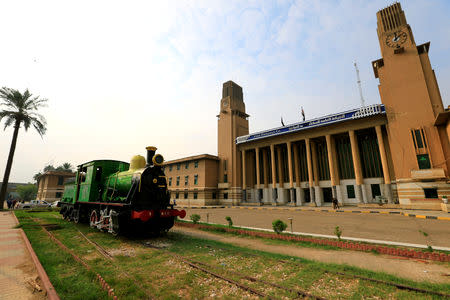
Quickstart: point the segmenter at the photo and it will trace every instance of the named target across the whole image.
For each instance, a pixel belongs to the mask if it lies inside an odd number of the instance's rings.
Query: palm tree
[[[27,88],[23,94],[17,90],[5,87],[0,89],[0,106],[4,107],[0,112],[0,120],[5,119],[4,131],[9,126],[14,125],[14,130],[10,150],[4,175],[3,182],[0,192],[0,210],[3,209],[4,202],[14,155],[19,129],[22,124],[26,131],[27,131],[31,124],[42,137],[46,131],[46,121],[44,117],[37,113],[38,108],[45,106],[47,99],[41,99],[37,96],[33,97]]]
[[[72,172],[73,167],[70,163],[66,162],[62,164],[62,166],[65,171]]]

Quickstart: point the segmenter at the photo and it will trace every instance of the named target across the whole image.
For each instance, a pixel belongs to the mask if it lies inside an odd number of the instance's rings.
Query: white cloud
[[[48,119],[48,132],[43,141],[34,131],[20,132],[11,181],[27,181],[48,162],[58,164],[68,161],[74,164],[99,158],[127,160],[134,154],[143,152],[146,145],[156,145],[167,159],[198,153],[217,153],[217,113],[223,82],[232,79],[242,86],[252,131],[278,126],[281,114],[287,123],[300,119],[300,105],[304,106],[307,117],[312,117],[357,106],[359,101],[353,62],[358,60],[365,95],[368,103],[379,103],[378,81],[374,78],[370,62],[380,57],[376,28],[376,11],[392,3],[386,0],[325,2],[313,1],[197,1],[193,2],[169,1],[150,2],[144,1],[74,1],[1,1],[2,17],[0,21],[2,40],[9,42],[0,48],[0,85],[21,89],[26,88],[49,99],[49,107],[42,111]],[[412,0],[402,4],[419,44],[431,40],[431,61],[436,71],[444,104],[448,104],[450,89],[445,83],[450,79],[450,62],[447,57],[450,44],[449,5],[444,1],[427,2]],[[12,131],[0,132],[0,176],[4,172]]]

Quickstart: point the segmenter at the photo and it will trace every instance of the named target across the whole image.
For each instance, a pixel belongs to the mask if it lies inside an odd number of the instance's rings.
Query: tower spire
[[[365,101],[362,93],[361,82],[359,74],[359,69],[358,69],[356,61],[355,60],[354,64],[356,72],[358,88],[359,88],[360,98],[361,103],[361,107],[365,107]]]

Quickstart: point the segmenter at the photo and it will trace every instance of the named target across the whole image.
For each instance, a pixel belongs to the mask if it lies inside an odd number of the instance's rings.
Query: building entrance
[[[305,203],[309,203],[311,201],[310,192],[309,188],[305,188],[303,189],[304,195]]]
[[[332,188],[322,188],[323,194],[323,199],[325,203],[331,203],[332,201]]]

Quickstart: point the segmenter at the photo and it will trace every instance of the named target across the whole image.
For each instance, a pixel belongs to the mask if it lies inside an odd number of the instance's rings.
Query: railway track
[[[147,248],[151,248],[165,253],[185,263],[191,267],[225,281],[253,294],[268,299],[273,299],[273,298],[260,291],[239,282],[220,273],[221,267],[211,265],[190,259],[172,252],[163,248],[146,243],[138,243]],[[450,299],[450,295],[443,293],[414,287],[402,284],[376,279],[354,274],[342,272],[325,270],[325,273],[348,277],[395,287],[399,289],[431,295],[439,296]],[[322,297],[314,295],[302,290],[294,289],[282,286],[278,284],[266,281],[234,271],[227,270],[226,273],[231,274],[241,279],[276,288],[295,294],[300,297],[322,300],[327,299]],[[90,243],[107,259],[112,260],[112,255],[104,248],[94,241],[91,240],[80,231],[78,232]],[[221,250],[231,252],[235,252],[237,251],[219,247],[213,247]],[[279,262],[292,264],[292,261],[278,260]],[[254,254],[245,253],[251,256],[257,256]],[[207,248],[213,248],[208,245]]]
[[[270,299],[275,299],[263,292],[249,286],[241,283],[219,272],[220,267],[214,266],[201,262],[195,261],[167,250],[161,247],[154,246],[146,243],[139,243],[146,248],[151,248],[165,253],[183,262],[191,267],[217,278],[239,287],[241,289],[263,298]],[[326,298],[313,295],[304,291],[289,288],[273,283],[269,282],[233,271],[225,271],[228,273],[245,280],[252,282],[260,283],[265,286],[277,288],[297,295],[301,297],[319,300],[326,300]],[[103,247],[90,239],[77,228],[82,237],[95,247],[100,254],[109,260],[113,260],[113,256]]]
[[[430,290],[423,289],[410,286],[393,282],[371,278],[359,275],[348,273],[335,271],[331,271],[325,270],[325,273],[333,274],[347,277],[360,279],[366,281],[382,284],[395,287],[399,289],[405,290],[412,291],[425,294],[435,295],[450,299],[450,294],[447,294]],[[236,253],[237,251],[225,248],[219,247],[213,247],[216,249],[229,252]],[[283,263],[292,264],[296,262],[285,260],[278,260],[279,262]],[[253,257],[257,256],[256,254],[248,253],[244,254]],[[207,248],[213,248],[212,246],[208,245]],[[300,266],[302,264],[297,264]]]
[[[236,281],[214,270],[221,270],[221,267],[211,265],[190,259],[172,252],[163,248],[146,243],[139,243],[147,248],[152,248],[165,253],[187,264],[191,267],[225,281],[251,293],[264,298],[273,299],[273,298],[260,291]],[[450,299],[450,294],[433,291],[396,283],[344,272],[332,271],[325,270],[325,273],[354,278],[362,280],[395,287],[399,289],[431,295],[434,295]],[[300,297],[316,299],[325,299],[325,298],[313,295],[307,292],[282,286],[275,283],[269,282],[243,274],[234,271],[226,270],[226,273],[231,274],[242,279],[252,282],[260,283],[265,286],[277,288],[295,294]],[[29,226],[41,226],[48,235],[65,251],[69,253],[86,268],[90,269],[86,262],[77,256],[51,233],[51,230],[60,228],[58,224],[37,224]],[[114,257],[111,253],[96,242],[90,239],[76,227],[75,227],[83,238],[90,244],[106,259],[110,261],[114,261]],[[239,251],[208,245],[207,247],[235,253]],[[113,265],[126,277],[133,278],[132,276],[122,269],[116,264]],[[296,262],[283,260],[278,260],[279,262],[291,264]],[[147,290],[142,285],[135,281],[135,282],[143,291]],[[149,299],[155,298],[150,293],[146,292]],[[245,253],[245,255],[256,256],[255,254],[249,253]],[[30,218],[39,223],[40,219]],[[102,284],[101,275],[99,280]]]

